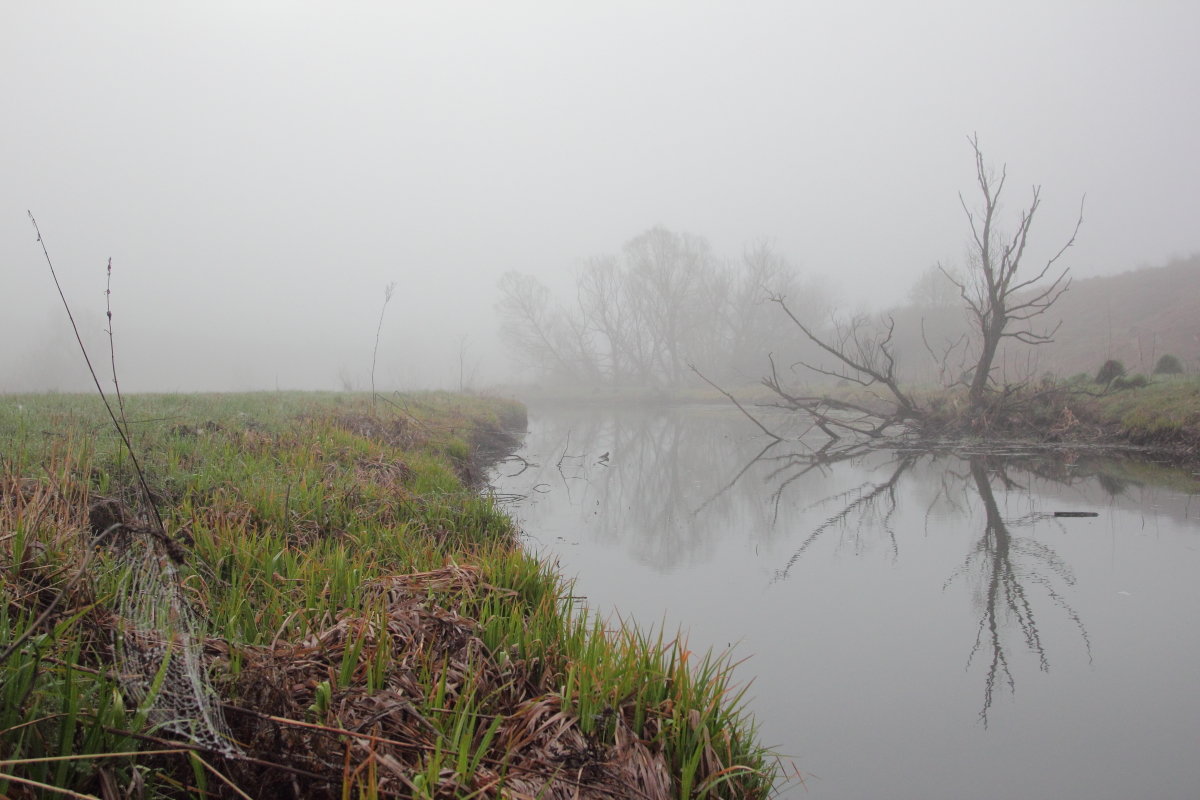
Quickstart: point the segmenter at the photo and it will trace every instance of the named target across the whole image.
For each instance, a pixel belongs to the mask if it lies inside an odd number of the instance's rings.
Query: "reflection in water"
[[[979,716],[985,726],[998,678],[1002,679],[1012,692],[1016,685],[1011,671],[1002,633],[1005,622],[1015,623],[1027,648],[1038,658],[1040,670],[1049,671],[1049,662],[1044,643],[1036,622],[1034,590],[1039,590],[1073,621],[1084,641],[1091,662],[1091,644],[1082,621],[1055,585],[1055,578],[1068,587],[1075,583],[1074,574],[1049,546],[1030,538],[1014,537],[1001,513],[993,493],[985,456],[969,456],[970,473],[984,508],[986,519],[982,533],[957,574],[975,573],[978,581],[976,604],[980,612],[979,626],[968,663],[982,651],[988,656],[983,705]],[[1018,485],[1009,478],[1007,467],[999,466],[995,471],[1001,481],[1009,488]],[[1032,522],[1032,517],[1025,517],[1025,523]]]
[[[898,557],[899,549],[892,523],[897,504],[896,487],[899,480],[920,457],[909,452],[898,457],[890,474],[883,481],[877,482],[868,480],[820,501],[817,506],[841,506],[834,513],[820,523],[803,541],[776,576],[777,580],[786,579],[797,561],[830,529],[840,530],[845,538],[845,530],[852,530],[851,541],[856,552],[862,547],[864,533],[886,536],[892,558]],[[816,456],[793,453],[785,457],[788,462],[786,468],[793,468],[792,474],[788,475],[771,494],[773,506],[777,509],[785,489],[813,468],[827,468],[833,463],[861,456],[862,452],[840,451],[832,454],[824,452]],[[777,470],[770,475],[778,475],[781,471]]]
[[[771,509],[740,493],[705,492],[706,483],[716,472],[735,471],[746,445],[742,429],[721,410],[710,412],[712,424],[695,425],[695,419],[664,408],[630,414],[562,414],[549,419],[538,437],[544,443],[522,478],[525,492],[559,492],[581,521],[586,519],[598,539],[630,546],[640,561],[666,572],[707,556],[715,539],[749,518],[754,527],[769,530]]]
[[[974,581],[973,602],[979,618],[967,665],[985,662],[984,697],[979,717],[986,727],[997,685],[1016,691],[1006,631],[1012,630],[1042,671],[1049,671],[1050,659],[1036,619],[1046,601],[1074,623],[1091,661],[1091,644],[1082,620],[1063,594],[1076,580],[1069,566],[1047,545],[1032,538],[1012,535],[1011,527],[1029,527],[1051,515],[1033,514],[1011,520],[1004,518],[991,485],[995,479],[1010,493],[1029,489],[1012,475],[1018,472],[1067,487],[1081,480],[1081,473],[1052,458],[1000,459],[979,454],[909,450],[896,452],[861,443],[815,450],[795,449],[794,443],[769,441],[740,466],[712,456],[745,448],[731,447],[730,418],[714,413],[708,424],[697,425],[689,415],[663,410],[633,415],[561,416],[542,437],[556,445],[540,454],[541,463],[524,464],[537,472],[531,491],[544,493],[555,483],[571,506],[590,521],[604,541],[625,541],[641,560],[665,571],[707,553],[713,538],[735,524],[769,536],[778,531],[789,495],[802,494],[801,510],[818,519],[770,581],[787,580],[795,566],[824,536],[836,535],[835,550],[859,555],[882,545],[891,560],[900,558],[900,544],[895,526],[902,479],[920,465],[938,476],[936,492],[924,511],[927,517],[936,507],[969,521],[973,496],[983,508],[983,522],[960,566],[942,587],[961,579]],[[835,466],[852,465],[863,478],[850,484],[833,480]],[[724,472],[731,477],[704,497],[700,478]],[[1108,493],[1121,483],[1111,478],[1099,483]]]
[[[961,457],[931,452],[908,451],[895,455],[893,464],[875,468],[883,480],[867,480],[821,501],[817,505],[836,507],[835,512],[819,523],[795,550],[783,568],[776,573],[776,580],[786,579],[797,562],[827,531],[836,530],[860,552],[864,534],[886,538],[892,559],[899,558],[899,546],[893,523],[898,501],[897,486],[903,476],[922,460],[943,462],[939,494],[961,512],[956,498],[972,487],[983,505],[984,517],[982,530],[963,562],[944,586],[961,576],[975,576],[974,604],[980,616],[967,667],[982,653],[987,663],[983,702],[979,716],[985,728],[998,680],[1015,692],[1016,683],[1012,673],[1004,631],[1015,626],[1027,650],[1036,657],[1040,671],[1049,671],[1050,661],[1035,618],[1038,592],[1065,613],[1080,633],[1091,662],[1091,644],[1084,624],[1056,584],[1071,586],[1076,580],[1069,566],[1048,546],[1032,538],[1013,536],[1009,528],[1053,517],[1048,514],[1033,514],[1008,522],[1000,511],[992,487],[992,473],[1009,490],[1026,490],[1009,472],[1020,468],[1020,461],[996,461],[989,469],[989,458],[978,453]],[[811,470],[864,456],[861,446],[810,454],[792,453],[784,457],[787,467],[770,470],[767,475],[780,481],[770,497],[777,507],[783,490]],[[1035,473],[1066,484],[1074,477],[1068,473],[1055,473],[1036,462]],[[965,464],[968,472],[958,471]]]
[[[1178,750],[1200,737],[1200,703],[1176,664],[1200,661],[1200,638],[1192,632],[1200,607],[1197,477],[1082,453],[883,450],[869,447],[806,449],[803,442],[770,442],[725,408],[639,409],[532,412],[533,429],[519,457],[500,467],[499,497],[525,497],[513,506],[534,548],[557,560],[599,611],[648,624],[681,624],[691,629],[693,647],[743,641],[761,704],[756,708],[768,737],[806,773],[822,776],[796,797],[892,796],[899,776],[907,797],[998,797],[979,781],[1008,785],[1012,753],[1023,759],[1022,796],[1117,797],[1137,795],[1137,781],[1115,767],[1124,758],[1163,778],[1159,786],[1200,788],[1200,764]],[[1100,511],[1100,519],[1056,520],[1054,511]],[[787,420],[772,419],[770,429],[783,433]]]

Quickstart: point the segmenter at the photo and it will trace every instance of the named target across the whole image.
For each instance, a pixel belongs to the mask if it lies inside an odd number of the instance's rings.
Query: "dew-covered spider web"
[[[117,621],[113,630],[115,659],[120,683],[127,699],[136,705],[152,729],[169,731],[204,749],[230,757],[242,755],[234,743],[203,660],[203,623],[183,593],[179,570],[161,536],[129,529],[129,534],[116,549],[118,574],[116,609]]]

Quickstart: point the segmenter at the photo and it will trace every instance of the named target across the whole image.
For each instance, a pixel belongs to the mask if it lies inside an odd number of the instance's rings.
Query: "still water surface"
[[[522,458],[501,464],[493,482],[498,494],[525,496],[511,505],[532,550],[558,563],[597,614],[686,631],[692,649],[734,647],[740,681],[753,681],[749,695],[764,740],[788,756],[805,781],[785,787],[783,796],[828,800],[847,798],[1198,798],[1200,794],[1200,485],[1192,474],[1075,454],[1049,456],[871,451],[814,464],[811,451],[790,442],[772,447],[746,419],[725,406],[666,409],[532,409]],[[1054,511],[1097,511],[1095,518],[1054,518]]]

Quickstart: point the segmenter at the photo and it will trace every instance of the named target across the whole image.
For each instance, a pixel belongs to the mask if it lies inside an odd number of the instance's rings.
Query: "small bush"
[[[1096,384],[1108,384],[1125,375],[1126,369],[1121,361],[1113,359],[1108,359],[1102,366],[1094,378]]]
[[[1169,375],[1182,374],[1184,371],[1183,366],[1179,358],[1173,355],[1165,354],[1159,358],[1153,371],[1153,375]]]

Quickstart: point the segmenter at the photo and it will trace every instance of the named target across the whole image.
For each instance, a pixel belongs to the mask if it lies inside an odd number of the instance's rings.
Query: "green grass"
[[[172,581],[197,620],[204,664],[237,744],[251,759],[187,753],[177,734],[154,726],[150,706],[168,668],[151,677],[151,697],[139,710],[114,672],[113,646],[126,569],[116,537],[95,546],[98,507],[130,523],[148,519],[130,459],[94,397],[68,395],[0,396],[0,672],[0,796],[99,796],[108,787],[146,781],[146,797],[205,797],[266,796],[264,787],[302,785],[308,797],[499,797],[505,790],[549,797],[579,788],[642,786],[649,797],[761,797],[770,793],[778,762],[757,741],[727,656],[692,653],[681,639],[629,629],[606,630],[572,602],[569,583],[521,550],[512,522],[489,498],[463,483],[477,472],[471,446],[523,420],[523,409],[507,401],[440,393],[394,396],[372,408],[367,397],[341,394],[263,393],[243,395],[134,396],[125,399],[129,431],[168,531],[183,546],[184,559]]]
[[[1119,428],[1125,437],[1132,441],[1141,443],[1200,442],[1200,378],[1193,376],[1155,376],[1147,386],[1116,391],[1095,401],[1095,413],[1099,419]]]

